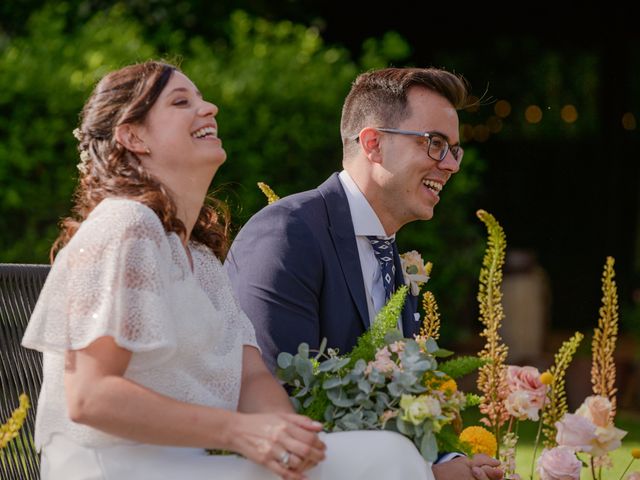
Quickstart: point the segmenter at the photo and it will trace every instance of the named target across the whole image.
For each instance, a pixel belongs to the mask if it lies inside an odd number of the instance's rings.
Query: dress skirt
[[[267,469],[237,455],[209,455],[202,449],[158,446],[143,444],[92,448],[80,445],[61,434],[53,434],[48,444],[43,447],[41,461],[41,480],[218,480],[277,480],[279,477]],[[327,446],[326,459],[305,473],[310,480],[332,480],[341,479],[358,480],[433,480],[430,464],[426,463],[412,443],[398,433],[383,431],[355,431],[320,434]]]

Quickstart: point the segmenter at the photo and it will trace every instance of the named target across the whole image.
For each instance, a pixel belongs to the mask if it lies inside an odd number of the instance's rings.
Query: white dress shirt
[[[385,303],[385,293],[380,266],[372,246],[367,237],[372,236],[382,237],[390,240],[395,239],[395,235],[387,236],[378,217],[364,195],[350,176],[344,169],[338,176],[345,191],[348,201],[356,238],[356,241],[368,305],[369,322],[371,326],[376,315]]]

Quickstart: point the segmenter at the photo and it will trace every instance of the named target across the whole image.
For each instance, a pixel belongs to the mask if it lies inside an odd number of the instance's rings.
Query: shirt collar
[[[339,174],[339,179],[345,191],[349,205],[355,234],[357,236],[368,236],[372,235],[389,239],[394,239],[396,235],[387,236],[383,227],[378,217],[364,195],[346,170],[342,170]]]

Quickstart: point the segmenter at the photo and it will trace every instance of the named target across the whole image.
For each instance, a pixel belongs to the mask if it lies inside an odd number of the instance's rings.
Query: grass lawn
[[[616,414],[615,426],[628,432],[622,442],[622,447],[610,454],[614,468],[602,471],[602,480],[618,480],[632,458],[630,453],[632,448],[640,448],[640,413],[620,411]],[[535,437],[538,426],[537,422],[526,421],[519,424],[519,439],[516,458],[517,464],[517,471],[524,480],[530,480],[530,476]],[[477,417],[471,412],[464,412],[465,426],[478,424]],[[635,460],[625,476],[634,471],[640,471],[640,460]],[[592,480],[591,471],[583,468],[581,480]],[[588,455],[580,454],[583,460],[588,460]],[[536,456],[540,454],[542,448],[539,447]],[[535,474],[533,479],[539,478]]]

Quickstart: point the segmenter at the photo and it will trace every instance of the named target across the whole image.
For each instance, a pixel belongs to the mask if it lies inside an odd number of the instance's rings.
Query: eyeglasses
[[[458,145],[451,147],[444,137],[438,133],[424,132],[391,128],[375,128],[379,131],[388,133],[415,136],[425,139],[425,144],[428,156],[433,159],[439,162],[445,159],[448,152],[451,151],[452,155],[458,164],[460,164],[463,156],[464,151],[462,147]],[[359,141],[359,137],[356,137],[356,141]]]

